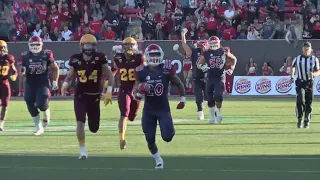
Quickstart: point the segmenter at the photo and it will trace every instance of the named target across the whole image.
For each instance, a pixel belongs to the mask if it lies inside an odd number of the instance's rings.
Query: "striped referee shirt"
[[[304,81],[312,80],[313,79],[312,72],[320,70],[319,69],[319,62],[318,58],[312,55],[313,56],[306,56],[300,55],[295,58],[294,59],[292,63],[292,67],[295,68],[295,75],[297,75],[297,79]]]

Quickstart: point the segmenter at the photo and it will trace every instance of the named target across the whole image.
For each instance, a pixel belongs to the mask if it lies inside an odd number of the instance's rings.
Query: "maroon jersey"
[[[71,56],[69,61],[69,65],[74,68],[74,72],[75,72],[77,77],[76,94],[81,94],[85,93],[90,94],[100,94],[101,92],[101,84],[102,70],[102,66],[108,63],[106,59],[105,54],[96,52],[93,56],[91,60],[87,61],[84,60],[82,54],[76,54]]]
[[[125,92],[131,92],[133,88],[135,81],[135,76],[134,71],[135,73],[135,68],[139,66],[144,63],[144,55],[139,53],[140,54],[135,54],[131,56],[131,57],[127,59],[123,53],[117,53],[114,58],[114,62],[120,74],[120,90],[124,91]]]
[[[0,56],[0,77],[1,81],[6,80],[8,79],[9,75],[9,71],[11,67],[11,66],[14,62],[14,56],[13,56],[9,54],[2,56]]]

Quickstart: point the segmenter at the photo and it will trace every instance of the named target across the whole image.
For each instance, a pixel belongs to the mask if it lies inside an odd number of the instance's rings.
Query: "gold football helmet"
[[[127,55],[132,55],[137,51],[138,47],[137,42],[134,38],[130,37],[128,37],[124,39],[122,44],[123,48],[122,48]]]
[[[89,56],[91,56],[97,49],[97,40],[94,35],[88,34],[86,34],[82,36],[80,40],[80,50],[85,54]]]
[[[5,41],[1,40],[0,41],[0,55],[3,55],[1,56],[8,54],[8,50],[7,43]]]

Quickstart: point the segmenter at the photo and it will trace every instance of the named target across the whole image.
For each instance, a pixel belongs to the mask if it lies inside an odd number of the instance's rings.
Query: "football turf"
[[[154,170],[154,162],[148,152],[140,124],[140,112],[136,122],[129,123],[127,135],[128,144],[126,150],[119,150],[118,141],[117,120],[119,116],[116,100],[112,105],[107,107],[101,106],[101,128],[97,134],[93,134],[88,131],[86,140],[90,158],[84,161],[77,160],[78,152],[78,146],[75,135],[75,125],[72,101],[50,101],[52,120],[44,135],[36,137],[30,134],[33,129],[31,119],[23,101],[11,101],[9,108],[5,132],[0,132],[0,180],[88,180],[92,179],[119,180],[141,180],[145,179],[160,180],[195,180],[199,178],[206,180],[296,180],[301,179],[320,180],[320,102],[315,101],[313,105],[313,117],[310,129],[297,129],[294,110],[294,98],[246,98],[229,98],[224,102],[223,113],[223,125],[209,125],[207,120],[203,121],[196,120],[195,105],[194,100],[189,100],[184,110],[174,110],[177,101],[171,100],[172,112],[176,129],[176,135],[171,143],[163,143],[158,129],[157,143],[165,163],[165,170]],[[203,110],[207,112],[207,107]]]

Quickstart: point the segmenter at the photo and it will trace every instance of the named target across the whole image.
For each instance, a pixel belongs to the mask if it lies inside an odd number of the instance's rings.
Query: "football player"
[[[96,133],[99,129],[100,123],[100,98],[104,100],[105,105],[111,104],[112,95],[113,79],[113,75],[109,67],[105,54],[101,53],[97,51],[97,41],[95,37],[90,34],[83,35],[80,40],[80,47],[81,53],[72,55],[69,60],[69,71],[61,89],[62,93],[66,91],[72,82],[75,75],[77,78],[77,84],[75,88],[74,101],[74,111],[77,123],[76,131],[79,144],[80,148],[80,154],[79,159],[83,160],[88,158],[88,153],[85,146],[85,133],[84,129],[87,115],[88,119],[88,123],[89,129],[92,133]],[[108,86],[104,86],[103,92],[106,93],[101,97],[101,80],[102,74],[105,74],[108,81]]]
[[[197,64],[198,68],[204,71],[207,71],[207,75],[206,90],[208,105],[210,113],[210,119],[209,123],[213,124],[216,123],[216,117],[217,119],[217,123],[221,123],[222,119],[221,109],[222,105],[223,98],[223,94],[225,90],[225,72],[231,76],[235,68],[237,60],[235,56],[230,53],[230,49],[228,49],[221,47],[219,38],[215,36],[211,36],[208,41],[209,49],[203,53],[203,55],[199,57]],[[225,67],[227,60],[230,65],[230,69],[225,71]]]
[[[34,135],[40,135],[44,132],[44,128],[49,124],[50,120],[49,100],[50,96],[50,91],[49,86],[50,86],[48,74],[48,69],[52,70],[52,79],[53,77],[52,86],[52,90],[57,90],[58,88],[59,68],[57,64],[54,59],[52,51],[47,49],[43,50],[43,43],[40,37],[34,36],[29,39],[28,45],[29,47],[29,51],[23,52],[21,57],[22,61],[21,73],[25,75],[26,79],[25,84],[24,95],[24,99],[27,105],[28,110],[32,117],[35,127]],[[39,110],[43,113],[43,120],[41,123],[40,119]]]
[[[134,74],[135,68],[145,63],[144,55],[138,51],[138,46],[136,40],[131,37],[128,37],[123,40],[122,48],[122,52],[116,53],[114,59],[112,63],[114,68],[120,73],[120,84],[118,96],[118,102],[120,113],[120,118],[118,124],[119,133],[120,139],[120,150],[124,149],[126,145],[125,135],[127,127],[127,119],[130,121],[134,121],[138,111],[140,102],[139,100],[135,100],[132,94],[133,89],[135,85],[135,78]]]
[[[201,40],[194,43],[193,48],[191,48],[187,45],[185,36],[187,32],[187,29],[182,29],[181,34],[182,39],[181,40],[182,46],[187,56],[191,57],[192,69],[191,74],[190,72],[187,78],[188,82],[190,78],[191,79],[193,80],[194,89],[194,93],[196,101],[198,117],[199,121],[204,119],[203,106],[203,101],[206,100],[206,89],[205,74],[206,72],[200,69],[198,69],[196,63],[198,59],[206,49],[207,47],[207,40]]]
[[[183,109],[186,102],[184,85],[176,74],[176,70],[169,60],[165,61],[163,59],[164,53],[161,47],[155,44],[151,44],[145,49],[145,54],[147,62],[147,66],[143,65],[140,66],[135,69],[136,78],[138,86],[135,89],[135,98],[140,99],[145,95],[145,100],[142,118],[142,127],[148,146],[148,148],[156,163],[155,169],[162,169],[164,164],[159,152],[155,141],[157,125],[159,123],[162,139],[166,142],[171,142],[175,134],[175,131],[170,111],[170,107],[168,97],[168,88],[170,82],[177,85],[181,98],[180,102],[177,106],[177,109]]]
[[[16,81],[17,76],[17,72],[16,68],[14,64],[15,60],[13,55],[9,54],[8,53],[8,49],[6,41],[0,40],[0,94],[1,104],[0,123],[0,131],[3,131],[4,129],[5,115],[6,117],[7,108],[10,98],[11,94],[11,90],[9,80],[8,82],[9,77],[12,81]],[[9,73],[10,69],[13,71],[10,75]]]

